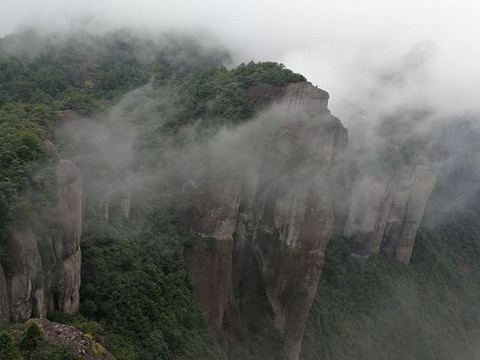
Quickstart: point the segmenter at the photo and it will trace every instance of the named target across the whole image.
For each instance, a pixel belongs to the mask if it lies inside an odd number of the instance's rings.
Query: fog
[[[232,1],[208,0],[197,1],[109,0],[84,0],[76,1],[48,0],[40,2],[32,0],[9,1],[1,0],[0,36],[30,25],[42,25],[48,28],[71,27],[98,29],[129,26],[153,29],[178,28],[183,30],[203,28],[221,40],[231,52],[235,63],[253,60],[272,60],[282,62],[288,67],[303,74],[311,81],[331,94],[331,110],[348,125],[356,120],[349,109],[353,106],[352,99],[361,100],[364,106],[406,97],[430,104],[446,113],[477,112],[476,96],[480,91],[479,51],[477,45],[480,29],[480,3],[473,0],[408,0],[389,2],[376,0],[300,1],[273,0],[256,1],[252,0]]]
[[[142,0],[12,1],[0,0],[0,37],[32,27],[59,35],[80,31],[100,33],[119,28],[134,28],[134,35],[179,30],[183,33],[195,33],[194,40],[200,42],[198,53],[216,53],[217,41],[230,51],[233,66],[253,60],[280,62],[330,93],[329,107],[333,115],[338,116],[349,131],[344,174],[343,217],[347,217],[355,183],[365,176],[370,181],[392,179],[402,171],[429,168],[434,172],[433,189],[439,168],[440,195],[433,201],[432,224],[437,225],[449,217],[453,210],[468,208],[471,199],[479,190],[478,151],[480,75],[480,51],[477,44],[480,33],[480,2],[464,0],[399,0],[391,2],[377,0],[299,1]],[[157,85],[154,78],[149,83],[126,94],[105,113],[89,117],[68,112],[57,135],[65,143],[63,151],[84,173],[87,215],[115,219],[115,208],[121,208],[123,217],[135,219],[152,210],[174,209],[175,215],[188,213],[210,189],[241,194],[250,201],[262,180],[293,197],[329,198],[324,203],[330,206],[337,164],[343,160],[343,148],[318,151],[316,136],[327,132],[328,125],[346,141],[346,131],[326,112],[315,117],[286,103],[259,111],[246,123],[209,128],[197,118],[173,135],[161,127],[171,122],[183,99],[175,86]],[[395,331],[398,312],[392,312],[390,304],[398,299],[415,326],[423,303],[409,295],[401,282],[381,304],[379,316],[389,319]],[[138,44],[136,56],[146,61],[155,57],[148,42]],[[22,45],[22,50],[34,52],[43,47],[40,41],[30,47]],[[342,153],[330,164],[325,158],[337,149]],[[412,294],[416,297],[419,278],[411,279]],[[105,40],[89,45],[99,52]],[[160,48],[169,41],[167,36],[154,44]],[[220,46],[217,60],[221,63],[224,54]],[[416,180],[406,184],[413,188]]]

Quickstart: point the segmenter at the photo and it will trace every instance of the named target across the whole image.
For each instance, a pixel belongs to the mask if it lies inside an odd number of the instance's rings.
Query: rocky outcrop
[[[273,98],[272,101],[281,101],[281,106],[288,115],[273,134],[278,140],[274,158],[265,155],[262,171],[260,173],[251,210],[253,222],[241,225],[252,228],[252,240],[253,252],[262,277],[266,295],[274,316],[274,325],[283,337],[284,358],[289,359],[298,359],[305,325],[317,287],[321,273],[326,246],[333,232],[333,187],[337,171],[340,167],[347,142],[347,132],[338,120],[331,115],[327,107],[328,94],[308,83],[297,83],[287,86],[282,98]]]
[[[0,323],[6,321],[10,320],[10,311],[8,295],[8,289],[4,271],[2,266],[0,264]]]
[[[73,352],[82,360],[115,360],[115,358],[99,343],[93,340],[93,339],[90,335],[86,335],[74,327],[49,321],[43,318],[41,319],[35,319],[31,321],[36,321],[43,331],[44,335],[55,343],[72,348]]]
[[[344,231],[344,237],[349,241],[352,256],[366,260],[373,254],[383,250],[393,258],[404,263],[409,263],[417,231],[420,224],[427,201],[435,185],[440,162],[440,148],[443,140],[444,128],[439,121],[433,122],[424,113],[419,116],[410,116],[405,119],[401,117],[395,118],[395,125],[392,119],[386,122],[379,134],[387,144],[383,147],[374,149],[379,153],[388,154],[388,158],[372,157],[362,164],[355,177],[347,220]]]
[[[14,321],[23,321],[32,317],[46,317],[48,312],[54,310],[59,310],[66,313],[73,313],[77,311],[79,306],[80,273],[81,261],[80,243],[82,227],[82,184],[80,171],[73,163],[67,160],[60,160],[57,167],[56,181],[57,201],[53,209],[48,215],[48,223],[42,225],[48,229],[43,238],[39,237],[32,226],[26,223],[18,222],[7,244],[7,266],[4,274],[0,270],[0,313],[2,317],[9,316]],[[4,296],[7,288],[8,298]]]
[[[274,327],[279,334],[281,344],[272,344],[264,349],[265,356],[281,359],[298,359],[306,320],[315,294],[323,263],[324,252],[333,230],[333,184],[347,141],[347,132],[338,119],[332,116],[327,108],[328,94],[305,81],[282,87],[262,85],[251,88],[246,92],[252,102],[266,108],[273,103],[274,109],[257,122],[257,127],[251,136],[252,144],[261,144],[253,150],[258,158],[254,163],[259,167],[246,169],[250,175],[226,181],[211,180],[208,189],[199,188],[192,197],[197,208],[186,215],[188,227],[204,238],[205,247],[218,248],[214,255],[202,252],[191,260],[191,272],[201,304],[208,314],[216,332],[227,323],[273,338]],[[230,295],[235,293],[235,306],[232,310]],[[250,324],[263,324],[255,331]],[[238,314],[239,324],[232,321]]]
[[[82,228],[82,179],[79,169],[70,161],[61,159],[58,165],[56,186],[58,198],[56,206],[53,213],[51,226],[52,232],[52,241],[54,253],[54,263],[52,264],[55,272],[55,283],[53,289],[53,308],[69,314],[75,313],[79,307],[79,294],[81,279],[81,253],[80,244]]]
[[[33,316],[40,317],[45,317],[47,313],[47,305],[44,284],[43,267],[35,234],[29,225],[15,230],[8,243],[9,277],[9,285],[11,316],[13,321],[18,321],[25,320]]]
[[[228,341],[234,340],[225,338],[224,333],[233,336],[232,322],[235,315],[232,279],[233,233],[235,229],[240,197],[240,186],[239,181],[229,181],[217,182],[208,181],[198,184],[191,183],[188,191],[192,192],[191,204],[185,216],[187,226],[201,236],[190,255],[189,272],[195,278],[194,289],[198,295],[199,303],[207,315],[215,335],[223,342],[224,347],[228,348]]]

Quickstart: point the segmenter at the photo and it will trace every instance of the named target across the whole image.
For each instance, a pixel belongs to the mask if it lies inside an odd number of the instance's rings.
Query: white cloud
[[[58,26],[70,26],[72,18],[85,18],[94,15],[99,25],[108,22],[108,26],[144,26],[152,28],[173,27],[206,27],[222,40],[232,52],[237,61],[260,60],[273,60],[283,62],[292,69],[305,75],[314,83],[330,92],[332,111],[341,116],[349,116],[345,107],[351,97],[368,93],[378,84],[372,77],[381,67],[393,65],[417,44],[428,40],[435,44],[436,56],[429,59],[424,82],[416,85],[419,95],[431,101],[444,111],[477,111],[476,95],[480,93],[480,49],[477,44],[480,37],[480,2],[473,0],[311,0],[155,0],[79,0],[75,1],[55,0],[24,0],[10,1],[0,0],[0,35],[5,35],[21,25],[40,23]],[[411,77],[421,75],[414,72]]]

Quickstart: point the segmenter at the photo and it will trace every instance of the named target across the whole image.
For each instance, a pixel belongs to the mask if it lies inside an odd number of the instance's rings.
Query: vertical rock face
[[[190,229],[203,236],[213,238],[220,240],[228,239],[232,239],[232,235],[235,229],[240,199],[240,192],[241,188],[239,180],[231,180],[221,181],[209,180],[198,184],[190,184],[193,196],[190,207],[185,215]]]
[[[81,259],[81,253],[80,244],[82,228],[82,181],[79,169],[71,161],[65,160],[60,160],[57,172],[57,185],[58,202],[56,206],[52,217],[53,241],[53,246],[55,258],[54,264],[56,281],[54,288],[53,304],[55,308],[63,312],[71,314],[77,311],[79,306],[79,299]]]
[[[268,328],[276,327],[281,344],[271,344],[264,354],[280,359],[298,359],[306,320],[315,294],[323,263],[324,252],[333,230],[333,215],[332,202],[334,178],[341,162],[347,141],[347,132],[338,119],[332,116],[327,108],[328,94],[308,83],[302,82],[283,87],[267,86],[256,86],[246,91],[252,102],[263,106],[278,103],[270,121],[253,136],[267,136],[257,139],[261,146],[256,153],[259,159],[255,164],[261,164],[255,169],[248,169],[250,177],[216,182],[214,178],[208,190],[198,190],[197,209],[187,215],[187,226],[198,234],[216,240],[210,244],[221,249],[216,255],[193,255],[191,270],[202,305],[209,315],[215,329],[226,324],[225,319],[233,319],[239,314],[240,327],[248,327],[252,324],[265,323],[266,329],[258,329],[266,337],[273,337]],[[232,309],[230,297],[235,292],[236,307]]]
[[[10,304],[11,310],[11,316],[13,321],[21,321],[26,320],[32,316],[41,317],[45,317],[47,312],[47,305],[45,299],[45,293],[42,262],[38,248],[36,236],[28,225],[24,227],[16,229],[13,234],[8,243],[9,275]]]
[[[223,333],[228,333],[231,328],[234,314],[234,301],[232,281],[232,268],[233,240],[232,235],[235,229],[238,212],[240,193],[240,185],[238,181],[224,181],[214,182],[209,181],[199,184],[190,184],[193,188],[188,190],[195,192],[190,209],[185,214],[188,227],[203,237],[195,246],[191,254],[189,264],[189,271],[195,280],[194,288],[198,296],[200,305],[207,315],[215,335],[221,340]],[[223,344],[228,349],[228,343]]]
[[[10,320],[10,311],[8,295],[8,291],[7,284],[4,271],[1,265],[0,266],[0,323],[6,321]]]
[[[66,313],[73,313],[78,310],[79,302],[80,273],[81,261],[80,243],[82,220],[82,189],[81,176],[78,169],[72,162],[65,160],[60,160],[57,169],[56,183],[57,197],[58,201],[49,217],[49,225],[51,239],[40,239],[30,225],[17,225],[7,245],[8,263],[5,276],[2,269],[0,273],[0,317],[9,317],[14,321],[23,321],[33,316],[38,317],[46,317],[49,310],[59,310]],[[8,288],[8,299],[5,295]]]
[[[300,111],[306,114],[305,118],[299,117],[290,119],[280,126],[277,136],[280,146],[275,160],[267,158],[260,174],[253,206],[253,224],[243,226],[254,226],[252,242],[253,249],[262,277],[268,301],[274,313],[275,326],[283,336],[284,358],[289,359],[298,359],[305,325],[316,290],[322,267],[325,250],[333,231],[333,186],[337,171],[340,166],[347,141],[347,132],[336,118],[332,117],[327,107],[328,94],[306,82],[288,85],[282,99],[282,107],[292,112]]]
[[[400,122],[400,130],[386,122],[383,132],[388,148],[376,149],[389,154],[389,164],[385,164],[386,160],[375,158],[368,161],[386,166],[374,169],[370,164],[362,167],[356,175],[352,193],[351,203],[343,236],[350,242],[352,256],[362,259],[366,259],[373,254],[383,250],[393,258],[405,263],[409,263],[417,231],[423,216],[424,208],[435,185],[440,162],[440,147],[443,141],[444,127],[438,122],[433,123],[422,117],[414,117],[407,120],[397,119],[397,127]]]

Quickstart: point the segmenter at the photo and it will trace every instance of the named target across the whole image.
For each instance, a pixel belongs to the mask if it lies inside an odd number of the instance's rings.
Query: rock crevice
[[[275,112],[267,113],[264,127],[268,127],[267,137],[257,142],[265,145],[257,151],[257,168],[248,170],[251,176],[245,179],[233,179],[229,182],[211,180],[212,191],[197,191],[201,199],[195,202],[203,205],[188,215],[187,226],[202,237],[212,239],[217,248],[206,265],[200,265],[198,252],[193,252],[191,274],[194,279],[198,296],[214,327],[215,332],[221,332],[226,325],[220,319],[231,319],[230,326],[249,329],[273,340],[271,346],[264,349],[265,356],[291,360],[298,359],[305,325],[320,277],[325,249],[333,231],[333,189],[335,177],[342,160],[347,141],[347,131],[328,109],[328,94],[305,81],[282,87],[260,85],[246,90],[251,102],[267,109],[272,104]],[[218,286],[209,286],[203,275],[207,271]],[[281,339],[276,342],[268,328],[276,328]],[[213,299],[221,299],[220,303],[213,304]],[[223,265],[219,269],[220,257]]]
[[[55,188],[57,193],[55,206],[50,211],[48,215],[48,235],[43,238],[36,234],[34,229],[30,224],[20,223],[16,225],[7,245],[8,266],[5,271],[1,267],[0,276],[0,317],[5,320],[24,321],[32,317],[46,317],[49,312],[56,310],[71,314],[79,310],[79,300],[81,257],[80,243],[82,231],[82,179],[79,169],[70,161],[61,159],[57,165]]]

